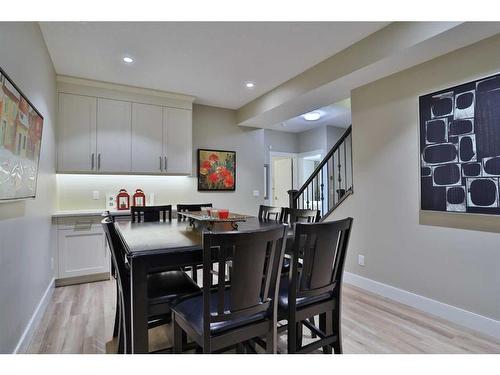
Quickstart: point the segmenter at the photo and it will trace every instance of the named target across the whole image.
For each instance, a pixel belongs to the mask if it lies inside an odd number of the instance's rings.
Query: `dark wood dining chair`
[[[132,222],[151,222],[160,221],[160,214],[163,221],[167,221],[167,213],[168,215],[168,220],[171,221],[172,219],[172,205],[163,205],[161,206],[131,206],[131,212]]]
[[[294,209],[286,207],[281,208],[280,219],[279,221],[289,225],[289,233],[293,232],[294,228],[293,224],[298,222],[313,223],[319,222],[320,218],[320,210],[298,209]],[[293,241],[287,241],[286,255],[282,269],[282,273],[288,273],[290,269],[290,263],[289,254],[293,245]]]
[[[260,205],[259,209],[258,216],[259,221],[273,221],[277,222],[280,220],[281,214],[281,210],[283,210],[279,207],[268,206],[264,205]]]
[[[275,353],[277,342],[277,308],[276,301],[280,278],[279,277],[284,251],[283,239],[286,233],[286,226],[282,226],[252,231],[237,232],[203,233],[203,292],[197,296],[186,299],[173,306],[174,346],[174,353],[182,353],[182,333],[186,332],[202,349],[204,353],[217,352],[245,342],[255,337],[266,336],[266,349],[268,353]],[[234,270],[230,285],[226,284],[226,263],[231,259]],[[212,289],[212,265],[215,261],[218,265],[218,283]]]
[[[204,204],[177,204],[176,208],[177,216],[178,221],[186,221],[186,217],[178,213],[180,212],[195,212],[200,211],[204,208],[209,208],[213,207],[212,203],[206,203]],[[191,271],[191,276],[194,281],[198,283],[198,270],[203,267],[200,265],[194,265],[190,266],[183,267],[185,271]]]
[[[177,214],[178,221],[185,221],[186,219],[187,218],[182,215],[180,215],[179,212],[192,212],[201,211],[203,207],[204,208],[209,208],[213,207],[212,203],[207,203],[209,204],[177,204],[176,210]]]
[[[289,224],[291,227],[294,223],[299,222],[314,223],[319,222],[320,218],[320,210],[300,209],[295,209],[286,207],[282,207],[280,217],[280,222]]]
[[[187,274],[180,270],[166,271],[148,275],[148,327],[151,328],[171,321],[171,312],[170,307],[177,299],[193,293],[199,293],[200,289]],[[106,217],[101,222],[107,239],[117,276],[117,291],[119,299],[118,307],[120,308],[119,321],[119,338],[118,353],[131,353],[131,335],[132,331],[131,322],[130,272],[129,268],[125,260],[125,245],[122,240],[117,231],[114,223],[110,217]]]
[[[296,223],[291,269],[288,275],[283,275],[280,284],[278,302],[278,320],[287,320],[287,325],[279,330],[287,329],[288,347],[288,353],[309,353],[322,347],[324,353],[331,353],[333,348],[336,355],[342,353],[341,321],[341,296],[342,280],[345,260],[353,219],[347,218],[343,220],[318,223]],[[304,325],[320,339],[302,347],[302,325]],[[309,318],[320,315],[319,328],[314,325]],[[303,258],[303,264],[299,267],[299,258]]]

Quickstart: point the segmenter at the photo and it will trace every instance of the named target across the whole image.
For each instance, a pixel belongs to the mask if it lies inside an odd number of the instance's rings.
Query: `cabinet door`
[[[96,169],[96,111],[97,99],[92,97],[60,93],[59,98],[58,154],[58,172],[89,172]]]
[[[130,172],[131,168],[131,103],[123,101],[98,98],[97,105],[97,171],[103,173],[109,173]]]
[[[110,272],[110,258],[109,251],[106,246],[105,236],[99,225],[86,224],[75,224],[74,229],[70,229],[58,230],[59,273],[58,278],[64,278],[90,275],[92,274]]]
[[[132,172],[151,173],[161,173],[163,170],[163,160],[161,159],[163,154],[162,145],[163,128],[162,121],[162,107],[158,106],[132,103]]]
[[[164,154],[166,158],[166,172],[173,174],[192,174],[192,111],[183,109],[164,107],[163,115],[164,127],[164,143]]]

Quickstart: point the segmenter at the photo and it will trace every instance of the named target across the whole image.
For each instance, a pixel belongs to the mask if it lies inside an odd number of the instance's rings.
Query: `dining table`
[[[130,267],[131,319],[131,347],[132,353],[148,353],[148,318],[147,313],[148,305],[147,286],[148,274],[183,267],[203,264],[202,247],[202,241],[203,231],[193,227],[186,221],[180,221],[173,219],[169,221],[147,222],[131,222],[119,221],[115,222],[116,229],[125,246],[126,256]],[[237,231],[254,230],[266,227],[274,227],[283,225],[272,221],[260,221],[255,217],[248,217],[246,221],[241,223],[238,227]],[[212,232],[216,233],[221,231],[234,230],[230,226],[214,227]]]

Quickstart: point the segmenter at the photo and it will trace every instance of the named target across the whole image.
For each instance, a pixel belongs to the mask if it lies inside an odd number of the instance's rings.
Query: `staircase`
[[[299,190],[289,190],[289,205],[291,208],[320,210],[321,221],[325,218],[339,206],[353,191],[352,152],[352,125],[345,132],[315,169]]]

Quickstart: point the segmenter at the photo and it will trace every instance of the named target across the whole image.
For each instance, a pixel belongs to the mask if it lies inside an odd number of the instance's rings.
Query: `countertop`
[[[99,216],[107,209],[85,209],[63,210],[59,210],[53,213],[52,216],[53,218],[70,217],[94,216]],[[123,216],[130,215],[130,210],[122,210],[120,211],[116,210],[110,211],[112,216]]]

